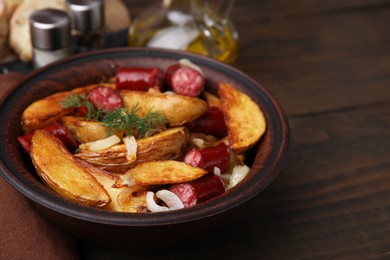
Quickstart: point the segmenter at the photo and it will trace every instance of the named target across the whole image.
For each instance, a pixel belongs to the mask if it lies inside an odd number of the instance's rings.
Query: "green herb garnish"
[[[151,135],[159,131],[164,128],[168,120],[163,116],[156,112],[148,111],[144,117],[140,117],[136,114],[139,108],[139,104],[135,104],[137,105],[133,106],[130,113],[127,113],[126,109],[119,109],[108,113],[103,117],[102,122],[103,124],[108,130],[109,135],[114,133],[118,131],[123,132],[127,135],[131,135],[135,136],[139,138],[143,138]]]
[[[118,132],[122,132],[126,135],[132,135],[138,138],[144,138],[164,129],[168,121],[165,117],[158,112],[152,112],[151,108],[144,117],[137,116],[137,113],[139,109],[139,105],[138,103],[132,107],[129,114],[125,108],[109,111],[103,111],[96,108],[87,98],[85,94],[74,94],[67,96],[67,98],[60,102],[63,109],[85,107],[87,111],[86,120],[92,120],[100,122],[108,129],[108,136]]]
[[[85,118],[86,120],[90,120],[99,121],[105,113],[105,111],[100,110],[96,108],[95,107],[92,102],[89,101],[84,93],[80,94],[74,94],[68,95],[65,99],[60,102],[61,106],[65,109],[70,108],[76,108],[85,107],[86,114]]]

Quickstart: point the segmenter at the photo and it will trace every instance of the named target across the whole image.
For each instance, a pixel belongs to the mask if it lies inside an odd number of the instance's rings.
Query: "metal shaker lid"
[[[72,20],[72,25],[75,30],[86,31],[102,28],[104,25],[104,0],[66,0],[70,16]]]
[[[71,44],[70,23],[70,19],[67,13],[63,11],[55,9],[41,9],[32,13],[29,20],[30,22],[30,29],[33,47],[40,49],[49,50],[55,50],[63,48],[68,46]]]

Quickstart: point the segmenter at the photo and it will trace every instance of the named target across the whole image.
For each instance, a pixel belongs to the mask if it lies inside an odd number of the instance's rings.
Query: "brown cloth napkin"
[[[14,189],[0,176],[0,259],[37,259],[41,260],[66,259],[79,259],[78,253],[75,241],[70,237],[59,230],[41,216],[39,214],[28,200],[21,194]],[[13,90],[16,84],[24,77],[17,73],[0,74],[0,103],[8,93]]]

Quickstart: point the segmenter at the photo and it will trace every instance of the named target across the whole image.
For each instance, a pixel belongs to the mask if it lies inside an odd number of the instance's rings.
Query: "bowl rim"
[[[9,169],[10,161],[1,156],[0,165],[0,175],[14,188],[28,198],[39,205],[67,216],[95,223],[123,226],[157,226],[181,223],[203,219],[227,211],[240,205],[257,195],[267,187],[279,174],[285,163],[288,149],[290,132],[287,117],[277,100],[260,84],[249,76],[238,69],[231,66],[207,57],[182,51],[155,48],[137,47],[126,47],[101,50],[75,55],[36,70],[31,73],[19,83],[17,87],[3,99],[0,108],[0,119],[4,117],[4,113],[10,108],[12,100],[22,93],[24,86],[44,74],[75,63],[77,64],[101,58],[109,59],[107,55],[116,57],[122,55],[126,57],[130,55],[153,57],[162,56],[172,58],[176,57],[187,58],[199,65],[206,65],[211,68],[232,73],[250,85],[267,99],[277,123],[278,133],[278,147],[273,147],[272,155],[279,159],[274,160],[267,165],[267,177],[264,181],[261,176],[254,176],[253,181],[240,184],[230,190],[221,196],[195,206],[175,211],[152,213],[132,213],[114,212],[79,205],[44,191],[37,186],[31,184],[27,178],[21,178],[20,174],[14,173]],[[257,188],[256,184],[261,180],[263,185]],[[0,147],[4,145],[0,139]],[[239,192],[245,188],[247,192]],[[220,203],[224,201],[229,201],[229,203]]]

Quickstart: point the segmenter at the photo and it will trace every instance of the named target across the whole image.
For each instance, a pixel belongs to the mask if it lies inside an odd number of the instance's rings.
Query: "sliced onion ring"
[[[184,204],[176,194],[168,190],[159,190],[156,194],[156,196],[167,204],[170,210],[173,210],[180,209],[184,208]]]
[[[159,212],[168,211],[169,209],[169,208],[164,206],[160,206],[155,202],[154,197],[154,192],[148,191],[146,197],[146,201],[148,210],[152,212]]]
[[[184,204],[176,194],[168,190],[160,190],[156,192],[156,194],[157,198],[161,199],[168,207],[162,206],[159,205],[155,202],[154,197],[155,194],[153,192],[149,191],[146,196],[147,208],[152,212],[160,212],[164,211],[175,210],[184,208]]]

